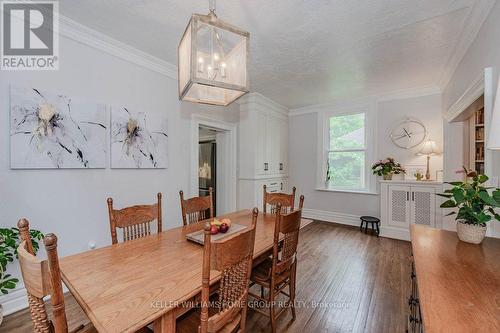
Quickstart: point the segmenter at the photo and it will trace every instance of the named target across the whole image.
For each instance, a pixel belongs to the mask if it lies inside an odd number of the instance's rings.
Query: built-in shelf
[[[474,162],[479,163],[484,163],[484,160],[477,160]]]
[[[475,127],[484,127],[484,124],[476,124]]]
[[[484,140],[475,140],[476,143],[484,143]]]

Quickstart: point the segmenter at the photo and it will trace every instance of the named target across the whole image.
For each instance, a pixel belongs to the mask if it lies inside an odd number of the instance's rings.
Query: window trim
[[[370,105],[360,106],[350,108],[346,107],[341,109],[326,110],[318,113],[318,130],[317,175],[317,183],[316,190],[321,191],[360,193],[364,193],[371,194],[376,193],[376,179],[371,171],[370,166],[377,154],[376,152],[377,146],[376,140],[377,136],[376,130],[377,126],[377,111],[375,105]],[[328,186],[326,179],[327,156],[329,149],[329,118],[337,116],[344,116],[361,113],[365,113],[365,148],[359,150],[365,152],[365,172],[366,188],[352,188]],[[350,149],[346,151],[352,151],[356,149]]]

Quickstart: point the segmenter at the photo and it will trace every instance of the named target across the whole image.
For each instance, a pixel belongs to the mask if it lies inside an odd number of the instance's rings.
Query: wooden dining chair
[[[296,257],[301,220],[302,210],[300,209],[284,214],[281,213],[281,204],[278,203],[276,209],[276,217],[274,235],[273,251],[272,256],[267,258],[253,269],[251,277],[251,286],[256,285],[261,285],[261,294],[257,295],[251,292],[248,295],[267,304],[269,313],[257,307],[252,308],[256,311],[270,317],[272,332],[276,332],[276,320],[286,309],[291,308],[293,321],[296,317],[294,305],[296,285],[296,275],[297,261]],[[275,300],[281,293],[289,298],[287,304],[276,312],[276,305]],[[303,204],[304,196],[300,196],[300,208]],[[266,297],[263,288],[268,291]],[[288,286],[288,293],[283,290]]]
[[[44,238],[44,243],[47,255],[47,260],[42,260],[36,257],[34,253],[29,230],[29,222],[25,219],[21,219],[18,223],[18,227],[22,241],[17,250],[21,270],[25,287],[27,291],[28,301],[33,327],[34,333],[50,333],[55,332],[59,333],[76,332],[83,333],[98,332],[91,324],[85,325],[81,325],[69,332],[66,316],[64,298],[57,249],[57,237],[53,234],[47,234]],[[50,300],[52,307],[52,320],[50,320],[45,305],[43,298],[50,295]]]
[[[258,209],[254,207],[251,225],[242,231],[218,240],[211,240],[210,223],[206,224],[204,230],[204,246],[202,274],[201,311],[192,312],[191,317],[197,316],[198,320],[190,318],[183,319],[177,326],[177,332],[222,333],[245,332],[247,308],[248,292],[255,239],[255,233],[258,214]],[[211,298],[210,275],[210,270],[218,270],[221,275],[215,301]]]
[[[184,226],[214,217],[213,198],[213,190],[210,186],[208,196],[200,197],[195,197],[188,199],[184,199],[184,194],[182,190],[179,192],[180,198],[181,207],[183,223]]]
[[[117,228],[123,229],[123,240],[124,242],[146,236],[151,234],[151,224],[155,219],[157,222],[157,231],[158,233],[162,232],[162,193],[157,193],[157,203],[150,205],[137,205],[117,210],[113,209],[113,198],[108,198],[107,200],[112,244],[118,244]]]
[[[292,194],[282,193],[273,193],[267,192],[267,187],[265,184],[263,187],[263,212],[267,214],[267,207],[269,204],[271,214],[276,214],[276,209],[278,204],[280,204],[282,213],[290,212],[294,210],[296,187],[292,188]]]

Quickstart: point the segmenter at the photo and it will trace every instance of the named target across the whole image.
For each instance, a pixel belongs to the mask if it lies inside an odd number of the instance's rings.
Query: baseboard
[[[12,291],[8,295],[3,295],[0,299],[0,303],[2,304],[4,316],[11,314],[24,309],[28,307],[27,295],[25,287],[21,287]]]
[[[27,292],[23,285],[8,294],[0,296],[0,303],[3,308],[3,315],[6,316],[25,309],[28,308]],[[70,292],[63,283],[63,293]],[[50,299],[49,295],[46,299]]]
[[[410,241],[410,234],[409,230],[404,230],[404,229],[387,226],[382,225],[380,228],[380,236],[383,237],[397,239],[401,240]]]
[[[303,208],[302,213],[303,217],[311,219],[342,224],[344,225],[357,226],[359,227],[360,223],[360,216],[349,214],[328,211],[318,210],[313,209]]]

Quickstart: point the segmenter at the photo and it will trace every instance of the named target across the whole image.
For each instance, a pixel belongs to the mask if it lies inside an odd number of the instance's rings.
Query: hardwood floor
[[[297,319],[290,323],[291,315],[289,310],[278,319],[278,332],[300,333],[311,332],[404,332],[406,328],[407,300],[410,293],[410,243],[363,234],[356,228],[321,222],[314,222],[301,231],[299,242],[297,285]],[[32,331],[29,312],[25,310],[6,317],[0,331],[5,332],[27,333]],[[269,332],[269,319],[249,309],[248,332]],[[87,319],[69,293],[66,298],[66,304],[71,327]]]

